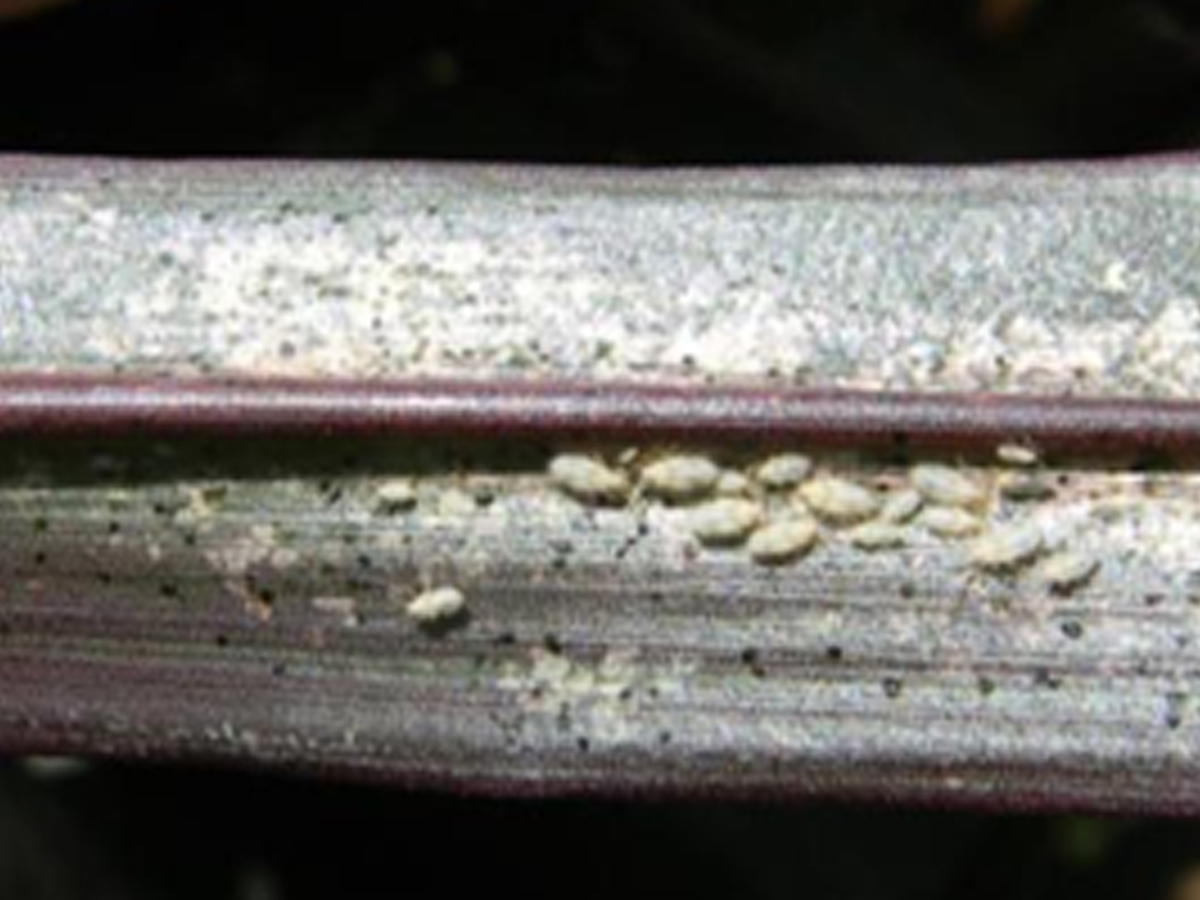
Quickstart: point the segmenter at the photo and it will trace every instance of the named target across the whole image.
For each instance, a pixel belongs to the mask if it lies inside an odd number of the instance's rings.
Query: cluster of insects
[[[620,505],[643,500],[687,508],[687,525],[696,541],[709,548],[743,549],[756,564],[779,565],[802,559],[830,532],[863,551],[879,551],[908,544],[914,527],[943,540],[963,542],[969,565],[984,572],[1007,573],[1035,566],[1043,583],[1060,593],[1081,586],[1095,575],[1099,561],[1083,552],[1052,549],[1034,521],[988,523],[987,510],[994,500],[992,482],[968,471],[935,462],[912,466],[901,486],[886,493],[853,478],[819,472],[810,457],[797,453],[778,453],[742,469],[727,469],[705,455],[683,453],[659,457],[637,467],[635,454],[626,454],[615,465],[588,454],[568,453],[552,459],[548,476],[561,491],[587,505]],[[1040,462],[1034,450],[1010,444],[997,449],[998,462],[1008,469],[996,483],[1005,498],[1020,501],[1040,500],[1053,494],[1053,487],[1035,470]]]

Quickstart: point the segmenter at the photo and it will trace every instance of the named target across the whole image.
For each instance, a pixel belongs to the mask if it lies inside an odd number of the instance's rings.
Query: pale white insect
[[[758,504],[746,499],[724,498],[708,502],[696,508],[690,519],[692,533],[703,543],[713,545],[740,543],[762,521],[763,513]]]
[[[770,457],[760,464],[755,471],[755,479],[766,488],[775,490],[793,487],[804,481],[812,471],[812,461],[807,457],[797,453],[785,453]]]
[[[641,471],[641,486],[647,494],[677,501],[696,499],[712,490],[721,474],[720,468],[711,460],[706,457],[695,455],[678,455],[664,458],[652,463]]]
[[[969,552],[970,563],[975,567],[988,570],[996,570],[1016,568],[1033,560],[1042,550],[1044,541],[1041,529],[1035,523],[1019,522],[996,527],[974,541]]]
[[[925,464],[914,467],[910,472],[910,480],[913,487],[931,504],[950,507],[977,507],[984,501],[986,494],[982,487],[976,480],[957,470],[948,466],[936,464]]]
[[[813,480],[801,486],[798,496],[819,516],[836,524],[850,524],[862,521],[875,515],[880,507],[880,498],[875,492],[857,483],[837,477],[825,477]]]
[[[1004,464],[1022,467],[1030,467],[1038,464],[1039,458],[1037,451],[1033,448],[1027,445],[1012,443],[1006,443],[997,447],[996,452],[997,459]]]
[[[846,534],[849,541],[856,547],[866,550],[877,550],[900,546],[906,543],[906,534],[904,529],[892,524],[876,521],[872,521],[851,528]]]
[[[715,493],[721,496],[734,497],[746,495],[751,491],[751,480],[741,472],[731,470],[722,472],[714,487]]]
[[[894,525],[901,524],[910,520],[921,510],[924,502],[920,494],[912,489],[902,489],[888,497],[884,502],[879,514],[879,518],[882,522]]]
[[[815,545],[818,535],[817,523],[808,518],[794,517],[773,522],[759,528],[751,535],[747,544],[748,553],[754,561],[765,564],[776,564],[786,562],[796,558],[809,551]]]
[[[1039,569],[1039,574],[1042,581],[1055,590],[1064,591],[1080,586],[1090,580],[1100,568],[1099,559],[1080,551],[1063,550],[1055,553],[1044,560]]]
[[[975,516],[963,509],[950,507],[933,507],[923,511],[918,521],[929,532],[942,538],[963,538],[977,533],[981,528],[981,522]]]
[[[624,500],[630,491],[630,482],[624,472],[610,467],[595,458],[581,454],[562,454],[552,460],[548,469],[551,479],[564,492],[582,501],[596,503],[618,503]]]
[[[406,613],[420,624],[431,624],[448,620],[457,616],[465,609],[466,601],[463,593],[457,588],[450,586],[439,586],[423,591],[407,604]]]
[[[416,506],[418,498],[416,490],[412,482],[407,479],[396,479],[383,482],[376,488],[375,495],[378,509],[384,513],[391,514],[410,510]]]

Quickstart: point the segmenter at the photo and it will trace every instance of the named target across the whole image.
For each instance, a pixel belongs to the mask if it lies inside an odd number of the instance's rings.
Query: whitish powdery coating
[[[552,460],[549,469],[550,477],[559,488],[578,499],[590,502],[615,503],[623,501],[630,489],[629,479],[622,471],[614,469],[591,457],[580,454],[562,454]]]
[[[738,499],[719,499],[704,504],[695,510],[690,520],[693,534],[704,544],[727,544],[741,542],[762,520],[762,509],[753,501]]]
[[[808,457],[794,453],[774,455],[759,465],[755,472],[755,476],[758,482],[768,489],[782,489],[796,486],[806,478],[812,469],[812,463]]]
[[[1065,591],[1083,584],[1093,577],[1099,567],[1099,560],[1085,553],[1065,550],[1053,554],[1044,561],[1039,570],[1040,577],[1048,585],[1056,590]]]
[[[1031,561],[1041,550],[1043,545],[1042,531],[1033,523],[1016,523],[995,528],[976,540],[970,549],[970,562],[977,567],[995,570],[1015,567]]]
[[[646,493],[672,500],[694,499],[711,491],[720,477],[721,469],[707,457],[690,455],[680,455],[663,458],[647,466],[641,473],[641,484]]]
[[[800,496],[809,507],[821,517],[838,524],[849,524],[872,518],[880,507],[880,499],[875,493],[863,486],[840,478],[828,477],[818,479],[803,485],[799,492]]]
[[[930,503],[943,506],[956,507],[971,507],[980,505],[985,498],[984,490],[975,480],[948,466],[929,464],[914,467],[910,473],[910,480],[914,488]]]
[[[409,616],[422,624],[438,622],[457,616],[465,607],[465,598],[461,591],[454,587],[442,586],[423,591],[407,605],[406,611]]]
[[[751,535],[747,545],[747,549],[752,559],[761,563],[781,563],[795,558],[808,551],[816,542],[818,531],[815,521],[805,518],[793,518],[770,523],[757,530]]]

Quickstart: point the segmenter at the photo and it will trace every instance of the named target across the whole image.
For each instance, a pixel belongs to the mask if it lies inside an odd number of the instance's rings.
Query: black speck
[[[220,633],[215,636],[215,643],[217,647],[224,648],[228,646],[229,640],[226,634]]]
[[[740,657],[742,664],[746,666],[755,678],[763,678],[767,675],[765,666],[762,661],[760,653],[754,648],[747,648],[742,651]]]
[[[911,582],[906,581],[901,583],[899,590],[901,597],[905,599],[912,599],[916,594],[916,586]]]
[[[1165,596],[1161,593],[1149,593],[1143,596],[1143,601],[1146,606],[1151,608],[1159,606],[1165,600]]]
[[[556,655],[561,655],[563,651],[563,645],[560,639],[556,634],[548,633],[543,637],[543,646],[549,652]]]
[[[577,738],[576,744],[578,749],[581,753],[586,753],[590,751],[590,741],[585,737],[581,736]]]
[[[991,696],[996,691],[996,684],[991,678],[984,676],[980,676],[977,681],[977,686],[980,694],[985,697]]]
[[[891,699],[897,699],[903,691],[903,683],[900,678],[889,677],[882,680],[882,686],[885,696]]]
[[[1034,684],[1037,686],[1055,690],[1061,687],[1062,683],[1062,679],[1045,668],[1039,668],[1034,673]]]
[[[825,655],[827,660],[834,663],[842,662],[844,656],[843,650],[840,646],[832,645],[826,648]]]
[[[162,596],[166,598],[177,598],[179,595],[179,590],[177,585],[173,583],[168,582],[160,585],[159,591]]]
[[[512,646],[516,644],[516,635],[510,631],[505,631],[496,636],[493,640],[494,644],[499,647]]]
[[[1083,625],[1077,621],[1073,620],[1069,620],[1062,623],[1060,627],[1063,635],[1072,640],[1076,640],[1082,637],[1084,632]]]
[[[33,559],[34,563],[38,565],[42,565],[46,563],[47,559],[47,554],[42,551],[38,551],[34,553]]]

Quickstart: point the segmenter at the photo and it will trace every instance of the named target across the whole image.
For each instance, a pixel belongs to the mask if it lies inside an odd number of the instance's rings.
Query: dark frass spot
[[[985,697],[991,696],[996,691],[996,685],[993,679],[984,676],[980,676],[977,681],[977,687],[980,694]]]
[[[896,699],[901,695],[903,688],[903,683],[900,678],[889,677],[882,680],[882,686],[885,696],[891,699]]]
[[[1062,684],[1062,680],[1060,676],[1054,674],[1049,670],[1045,668],[1038,668],[1034,674],[1034,684],[1039,687],[1043,687],[1054,690],[1060,688]]]
[[[837,663],[842,661],[844,657],[844,653],[841,647],[836,645],[830,645],[825,652],[826,659],[830,662]]]
[[[1072,640],[1078,640],[1083,636],[1084,630],[1083,625],[1079,622],[1072,619],[1061,624],[1061,630],[1064,636]]]
[[[766,675],[766,669],[758,650],[754,648],[745,648],[742,652],[740,656],[741,663],[748,669],[755,678],[764,678]]]

